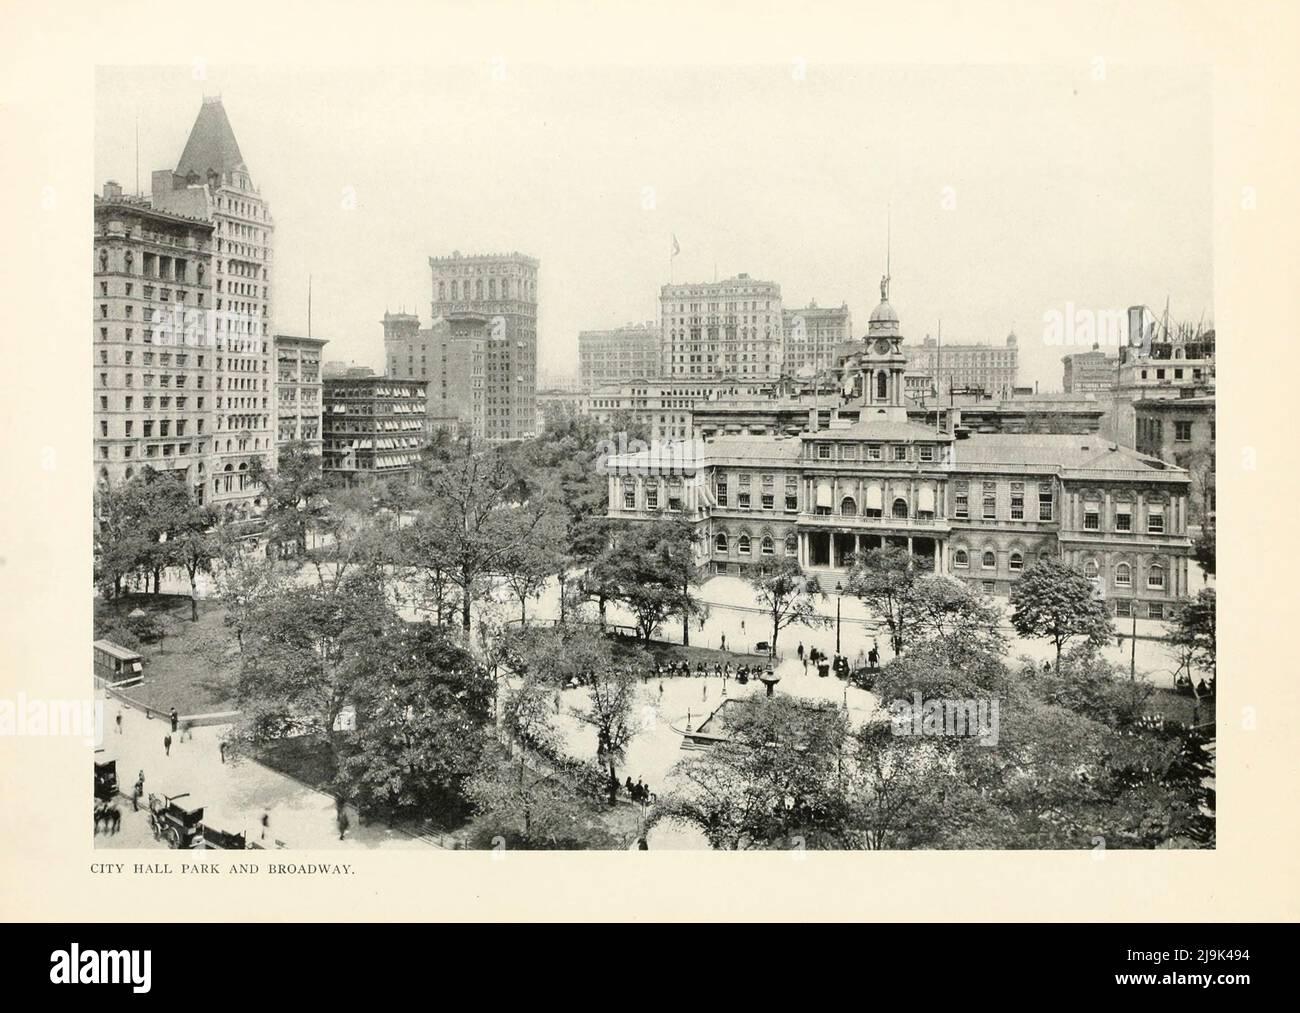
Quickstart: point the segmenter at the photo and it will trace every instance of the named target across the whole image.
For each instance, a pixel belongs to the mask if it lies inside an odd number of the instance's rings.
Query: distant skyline
[[[1088,349],[1047,344],[1046,314],[1113,313],[1140,302],[1192,323],[1213,318],[1212,102],[1209,70],[1110,66],[1100,81],[1085,67],[813,66],[802,80],[785,66],[674,70],[507,66],[500,81],[486,67],[392,68],[209,67],[200,81],[186,68],[99,68],[96,78],[95,191],[109,178],[135,191],[139,119],[139,187],[147,194],[152,170],[175,167],[204,95],[221,94],[250,172],[276,219],[272,326],[280,333],[306,334],[309,275],[313,280],[312,334],[329,340],[325,356],[383,368],[382,313],[405,309],[430,322],[429,255],[519,251],[540,259],[538,372],[576,374],[577,332],[656,318],[674,233],[682,250],[671,266],[674,282],[707,281],[744,274],[781,283],[785,307],[850,304],[856,334],[864,333],[885,270],[887,217],[892,221],[890,296],[909,344],[942,330],[944,342],[1002,343],[1011,329],[1020,337],[1020,382],[1059,390],[1062,354]]]

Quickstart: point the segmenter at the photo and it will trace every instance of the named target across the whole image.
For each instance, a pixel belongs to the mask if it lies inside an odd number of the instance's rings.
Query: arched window
[[[785,553],[789,556],[797,556],[798,552],[798,538],[796,534],[792,533],[785,538]]]
[[[840,514],[847,516],[856,516],[857,512],[857,507],[856,502],[853,497],[846,496],[842,499]]]
[[[774,555],[774,539],[770,536],[764,536],[761,541],[761,553],[764,555]]]
[[[879,399],[885,399],[888,395],[888,373],[882,369],[876,375],[876,397]]]
[[[1021,571],[1023,568],[1023,555],[1019,552],[1012,552],[1009,557],[1008,564],[1010,571]]]
[[[1116,586],[1127,587],[1131,586],[1131,568],[1129,564],[1125,563],[1120,563],[1115,567],[1114,576]]]
[[[892,506],[892,517],[897,518],[904,519],[908,517],[908,506],[906,500],[900,497],[894,500]]]
[[[1151,589],[1164,589],[1166,585],[1165,570],[1161,565],[1157,564],[1151,566],[1148,571],[1147,583],[1147,587]]]
[[[1087,559],[1084,565],[1084,575],[1090,578],[1096,578],[1099,574],[1099,567],[1096,561],[1092,559]]]
[[[994,552],[990,550],[985,550],[982,555],[982,567],[986,569],[992,569],[996,568],[996,556]]]
[[[953,567],[966,568],[969,566],[969,556],[967,550],[963,549],[956,549],[953,555]]]
[[[715,550],[720,553],[726,553],[728,550],[728,538],[725,532],[719,532],[715,538]]]
[[[741,534],[738,540],[738,550],[741,555],[749,555],[751,551],[751,540],[749,534]]]

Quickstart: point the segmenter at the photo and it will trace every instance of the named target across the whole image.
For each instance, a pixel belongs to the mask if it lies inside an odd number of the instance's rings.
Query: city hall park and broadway
[[[217,600],[201,599],[198,621],[191,621],[191,603],[187,594],[129,594],[110,602],[96,600],[96,636],[125,641],[144,658],[145,682],[121,691],[129,706],[148,709],[163,717],[173,708],[184,716],[228,713],[238,709],[237,689],[240,661],[239,645],[225,622],[225,609]],[[248,750],[247,757],[275,771],[311,787],[330,793],[338,773],[328,751],[315,736],[281,738]],[[648,661],[647,671],[686,660],[693,670],[701,662],[712,672],[714,664],[760,666],[767,660],[757,655],[656,642],[638,643],[625,636],[610,635],[617,661]],[[675,759],[677,741],[668,724],[680,715],[664,714],[653,749],[643,740],[632,753],[655,753],[655,760],[630,771],[633,777],[660,776]],[[600,816],[610,839],[628,847],[641,834],[641,810],[622,794],[619,803]],[[443,846],[468,824],[468,816],[440,816],[406,829],[436,837]],[[690,702],[680,705],[684,715],[694,708],[694,721],[719,701],[719,687],[714,687],[712,704],[703,700],[696,706],[697,685],[686,687],[667,675],[668,701],[689,695]],[[591,729],[576,721],[564,721],[562,730],[571,755],[590,756],[594,751]],[[135,612],[134,624],[149,629],[151,642],[144,643],[127,631],[127,618]],[[585,691],[580,688],[562,691],[566,707],[583,707]],[[642,700],[664,700],[657,693],[657,676],[648,677]],[[106,719],[112,722],[112,704]]]
[[[164,714],[174,707],[183,716],[236,710],[240,655],[237,640],[227,625],[223,605],[210,598],[199,599],[199,620],[191,621],[189,595],[165,594],[155,595],[130,594],[110,603],[96,599],[96,638],[120,636],[144,656],[145,681],[125,692],[137,704]],[[638,642],[627,636],[610,636],[617,660],[636,658],[648,677],[641,695],[662,721],[653,755],[647,743],[634,740],[625,768],[634,777],[660,778],[675,757],[676,740],[669,727],[686,717],[697,719],[718,705],[723,687],[716,678],[686,680],[664,679],[668,692],[660,693],[653,670],[686,660],[693,673],[700,662],[712,674],[715,664],[761,666],[767,661],[757,654],[723,650],[704,645],[720,643],[721,630],[727,631],[729,648],[748,634],[747,644],[762,639],[763,616],[738,608],[714,608],[702,625],[691,628],[692,647],[664,641]],[[256,759],[309,785],[328,788],[334,777],[326,751],[316,740],[288,738],[258,751]],[[817,630],[794,626],[782,631],[779,653],[786,659],[785,680],[777,691],[839,700],[841,682],[799,678],[799,668],[790,666],[798,642],[833,653],[836,632],[829,621]],[[1194,716],[1195,701],[1162,683],[1157,672],[1145,710],[1184,723],[1213,720],[1204,703]],[[122,632],[131,613],[142,611],[153,620],[161,639],[145,644]],[[589,757],[595,752],[589,728],[577,724],[565,737],[569,753]],[[1149,640],[1139,643],[1139,673],[1164,661],[1168,648]],[[658,635],[681,639],[681,623],[668,621]],[[545,622],[547,598],[554,598],[553,586],[531,612]],[[581,706],[582,690],[565,690],[564,704]],[[1127,662],[1127,650],[1115,645],[1105,652],[1114,660]],[[620,805],[616,822],[636,820]],[[854,658],[856,644],[845,643],[844,653]],[[637,754],[644,756],[645,773],[637,771]],[[857,709],[874,707],[861,694]],[[733,680],[729,689],[733,698],[740,692]],[[180,588],[180,584],[164,580],[164,587]],[[626,837],[626,827],[619,827],[616,836]],[[1020,644],[1014,644],[1008,654],[1013,658]],[[611,623],[621,619],[611,608]]]

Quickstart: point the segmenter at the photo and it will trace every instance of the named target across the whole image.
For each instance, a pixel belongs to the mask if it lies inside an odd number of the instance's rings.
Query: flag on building
[[[676,235],[672,234],[672,251],[671,256],[674,257],[680,253],[680,247]]]

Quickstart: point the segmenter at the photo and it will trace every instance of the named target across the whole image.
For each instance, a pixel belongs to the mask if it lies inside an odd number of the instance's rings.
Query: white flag
[[[673,233],[672,238],[672,251],[671,256],[674,257],[680,253],[680,247],[676,236]]]

